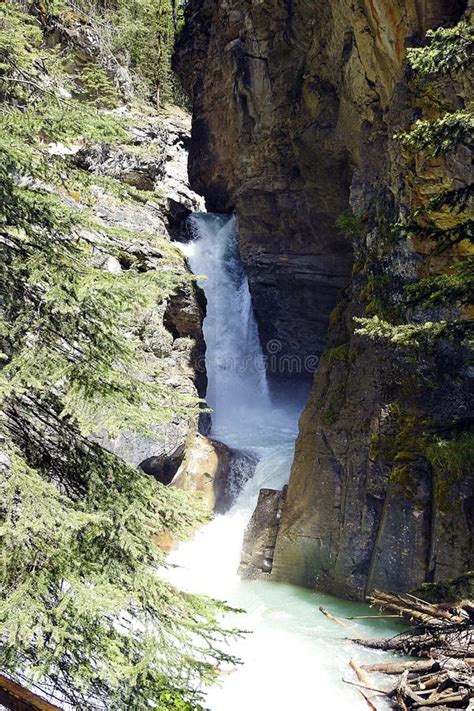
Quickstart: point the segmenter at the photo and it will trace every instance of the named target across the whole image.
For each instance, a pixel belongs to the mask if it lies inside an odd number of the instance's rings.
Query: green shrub
[[[474,28],[466,22],[460,22],[455,27],[447,28],[442,27],[435,30],[427,30],[426,37],[429,43],[426,47],[407,49],[407,55],[409,63],[419,76],[424,78],[436,75],[461,72],[467,69],[471,64],[474,50]]]
[[[435,470],[440,473],[446,473],[457,477],[474,471],[474,435],[467,433],[456,438],[450,439],[445,439],[439,438],[428,446],[426,450],[427,457]]]
[[[416,283],[406,287],[406,292],[411,303],[420,303],[429,308],[442,305],[456,305],[461,306],[471,304],[474,288],[474,257],[470,257],[452,266],[447,273],[423,279]]]
[[[356,328],[355,333],[359,335],[368,337],[373,340],[388,341],[395,345],[406,347],[425,347],[432,342],[439,336],[448,330],[448,325],[446,321],[434,322],[427,322],[420,324],[410,324],[394,325],[378,316],[374,316],[370,318],[361,318],[355,317],[354,321],[360,325]]]
[[[332,365],[337,361],[345,363],[348,362],[349,356],[349,343],[345,343],[337,347],[334,347],[326,350],[325,354],[328,364]]]
[[[433,468],[433,487],[436,504],[442,512],[450,509],[452,505],[453,490],[460,481],[466,476],[472,476],[474,471],[474,436],[470,433],[466,433],[460,436],[449,439],[438,438],[427,446],[426,455]]]
[[[364,222],[360,216],[354,215],[350,212],[344,212],[338,216],[336,223],[336,227],[342,232],[350,236],[361,236],[364,231]]]
[[[118,92],[107,73],[100,65],[91,63],[85,66],[82,71],[80,77],[80,81],[83,93],[86,99],[94,103],[99,107],[110,108],[116,107],[118,103]]]

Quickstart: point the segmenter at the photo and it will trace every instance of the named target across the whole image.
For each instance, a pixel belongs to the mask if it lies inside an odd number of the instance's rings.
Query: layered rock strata
[[[202,199],[190,189],[187,179],[187,153],[185,145],[189,139],[190,125],[189,115],[177,108],[171,108],[157,115],[152,112],[147,116],[131,112],[129,117],[132,145],[112,146],[105,144],[78,147],[74,159],[81,168],[100,178],[111,178],[137,190],[136,198],[117,195],[99,184],[92,188],[94,200],[94,214],[99,230],[89,236],[100,244],[98,267],[119,273],[138,263],[141,271],[170,270],[182,277],[182,282],[171,297],[139,315],[136,327],[146,349],[151,369],[156,370],[179,395],[203,399],[206,393],[205,346],[202,329],[206,306],[204,294],[191,279],[188,267],[181,252],[170,243],[188,214],[203,208]],[[156,435],[144,437],[123,430],[114,440],[96,433],[95,440],[134,466],[139,466],[152,476],[163,469],[172,470],[176,452],[183,451],[189,434],[198,432],[199,418],[182,416],[155,427]],[[100,225],[114,228],[116,237],[112,246],[115,253],[120,248],[121,258],[108,255]],[[131,232],[140,234],[141,238],[132,240],[128,236]],[[164,483],[169,483],[177,468]]]

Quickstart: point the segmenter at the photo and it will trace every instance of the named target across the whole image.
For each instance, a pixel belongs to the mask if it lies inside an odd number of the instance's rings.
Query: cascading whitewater
[[[206,704],[211,711],[241,711],[242,707],[254,711],[286,711],[290,708],[323,708],[330,704],[333,711],[366,708],[355,692],[340,681],[353,650],[340,639],[348,633],[318,613],[318,604],[328,604],[339,614],[357,614],[357,610],[368,611],[366,606],[343,602],[289,585],[240,581],[237,574],[244,531],[256,504],[261,487],[279,489],[288,481],[293,457],[298,418],[307,391],[292,385],[278,396],[278,404],[271,401],[265,376],[264,363],[246,275],[239,258],[234,219],[220,215],[200,214],[190,217],[189,229],[195,238],[183,247],[193,272],[206,278],[199,281],[207,297],[207,315],[203,326],[207,346],[206,365],[209,379],[208,402],[213,411],[211,435],[235,449],[250,451],[258,460],[253,477],[244,484],[230,510],[200,530],[190,542],[182,545],[169,556],[168,577],[180,588],[227,600],[233,607],[246,609],[248,614],[235,620],[235,624],[254,633],[236,642],[232,652],[243,659],[244,665],[226,672],[221,684],[209,690]],[[375,630],[386,633],[388,627],[382,621]],[[371,652],[358,652],[358,658],[371,658]]]
[[[254,475],[243,487],[236,486],[239,495],[228,513],[216,517],[213,522],[198,533],[191,543],[179,548],[170,560],[180,566],[173,579],[182,585],[214,595],[229,593],[229,588],[239,582],[237,573],[244,530],[255,507],[260,489],[264,487],[281,488],[288,480],[300,403],[277,408],[271,403],[265,371],[265,365],[247,279],[239,255],[234,218],[222,215],[198,214],[190,218],[188,228],[194,239],[182,246],[192,271],[203,278],[199,280],[207,298],[207,310],[204,328],[208,382],[207,402],[212,409],[212,435],[232,448],[250,451],[258,460]]]
[[[206,364],[208,376],[207,402],[213,411],[213,435],[231,436],[244,417],[250,426],[249,419],[260,418],[269,412],[270,404],[263,356],[250,296],[248,281],[239,256],[234,217],[209,214],[200,214],[190,218],[189,229],[196,239],[187,244],[185,249],[192,271],[197,275],[206,275],[205,279],[199,282],[205,292],[208,305],[204,328],[204,336],[207,347]]]

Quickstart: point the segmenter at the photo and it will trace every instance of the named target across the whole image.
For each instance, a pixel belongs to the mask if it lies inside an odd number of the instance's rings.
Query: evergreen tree
[[[117,0],[116,8],[112,15],[112,25],[116,28],[115,45],[117,49],[128,49],[131,57],[131,66],[138,70],[159,107],[162,100],[168,100],[173,97],[173,84],[171,68],[171,56],[174,44],[175,30],[173,4],[171,0]]]
[[[148,434],[155,423],[192,411],[199,404],[170,390],[150,368],[135,328],[137,310],[164,300],[181,281],[173,271],[143,273],[134,266],[116,276],[94,266],[93,258],[101,244],[91,240],[92,217],[65,204],[66,187],[85,178],[72,163],[49,154],[49,143],[74,140],[127,141],[126,125],[64,94],[70,80],[59,55],[45,48],[40,23],[13,1],[0,9],[0,227],[1,459],[0,544],[1,548],[0,661],[2,671],[27,684],[38,683],[48,694],[81,709],[199,709],[200,685],[215,678],[218,661],[229,658],[220,646],[228,634],[221,631],[217,619],[225,607],[217,602],[177,591],[158,574],[164,558],[152,538],[165,530],[183,538],[205,517],[200,506],[184,492],[170,490],[88,441],[87,434],[100,427],[112,434],[124,428]],[[107,254],[115,242],[106,240]]]

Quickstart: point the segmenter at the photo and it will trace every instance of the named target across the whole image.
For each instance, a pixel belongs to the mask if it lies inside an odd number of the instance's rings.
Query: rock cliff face
[[[114,228],[123,255],[121,259],[101,255],[101,268],[119,273],[138,261],[141,271],[171,270],[183,277],[183,281],[170,298],[138,316],[137,330],[145,346],[150,364],[156,364],[165,375],[167,383],[181,395],[205,398],[207,382],[204,360],[205,348],[202,325],[206,307],[204,293],[188,278],[189,270],[180,251],[169,243],[185,217],[193,211],[203,207],[201,198],[189,188],[186,168],[187,152],[184,145],[189,139],[190,124],[188,114],[175,107],[158,115],[152,112],[147,116],[130,113],[132,145],[113,147],[105,143],[82,147],[74,159],[84,169],[98,177],[113,178],[123,185],[141,190],[141,199],[126,199],[101,188],[95,190],[94,216],[99,223]],[[96,440],[129,463],[168,483],[162,469],[173,469],[173,462],[184,450],[188,435],[197,431],[199,418],[177,417],[170,422],[156,427],[156,437],[137,436],[125,430],[112,440],[97,434]],[[141,240],[127,240],[127,230],[141,234]],[[92,234],[90,238],[99,241],[101,234]],[[156,236],[163,241],[158,246]]]
[[[260,489],[258,503],[246,529],[242,547],[241,563],[239,569],[239,574],[243,579],[260,580],[269,578],[272,570],[275,549],[282,512],[285,504],[286,492],[286,487],[281,491],[270,489]]]
[[[190,157],[190,177],[193,188],[205,196],[209,209],[238,213],[242,257],[246,265],[263,342],[279,341],[269,347],[272,354],[277,349],[281,357],[268,359],[274,372],[312,370],[314,359],[323,350],[330,314],[341,288],[348,284],[352,262],[352,247],[335,226],[336,217],[347,208],[350,193],[371,186],[372,195],[387,172],[385,156],[387,131],[386,114],[403,70],[406,40],[458,13],[462,4],[452,0],[396,2],[381,0],[338,0],[317,8],[309,0],[253,2],[194,0],[189,3],[186,27],[177,46],[176,66],[195,104]]]
[[[433,116],[433,110],[407,82],[405,48],[420,41],[427,29],[460,20],[467,3],[454,0],[390,2],[383,0],[338,0],[316,6],[307,0],[254,2],[231,0],[190,0],[185,29],[178,43],[175,64],[194,101],[194,114],[190,160],[191,183],[213,210],[237,212],[242,256],[247,268],[261,335],[271,354],[269,366],[275,373],[309,371],[328,341],[301,424],[292,474],[277,537],[271,576],[350,597],[360,597],[372,587],[403,591],[425,581],[456,576],[472,566],[473,482],[468,476],[434,472],[423,452],[426,433],[449,433],[462,428],[469,418],[469,375],[464,348],[446,342],[415,357],[392,347],[375,344],[354,334],[353,317],[377,313],[382,301],[395,309],[405,284],[423,275],[439,273],[450,261],[428,259],[424,246],[409,238],[392,240],[388,227],[437,185],[469,183],[469,156],[461,148],[453,158],[409,163],[392,137],[420,115]],[[348,238],[335,226],[337,217],[349,209],[364,225],[351,224]],[[447,88],[456,106],[463,106],[463,86]]]

